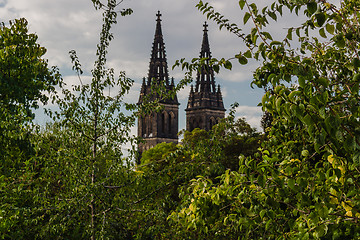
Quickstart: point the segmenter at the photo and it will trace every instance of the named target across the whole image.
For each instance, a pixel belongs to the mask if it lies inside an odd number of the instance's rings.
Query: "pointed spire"
[[[161,82],[165,82],[166,85],[169,85],[169,81],[167,61],[166,56],[165,45],[163,39],[162,31],[161,26],[161,14],[159,10],[156,15],[157,17],[156,22],[156,27],[152,49],[149,69],[148,80],[149,86],[151,82],[155,79],[157,83]]]
[[[206,21],[203,26],[203,36],[201,48],[200,57],[202,59],[206,58],[197,73],[195,87],[191,86],[187,107],[186,111],[190,112],[194,111],[195,112],[199,109],[204,109],[225,111],[223,104],[220,86],[215,85],[215,78],[213,69],[210,64],[211,54],[208,35],[208,26]],[[203,113],[197,112],[198,115]],[[187,129],[193,129],[192,127]]]
[[[209,43],[208,36],[207,31],[208,33],[208,28],[207,30],[208,24],[205,22],[203,26],[204,27],[203,34],[202,46],[201,47],[200,58],[209,58],[209,60],[211,59],[211,55]]]
[[[200,58],[207,58],[205,61],[204,66],[201,67],[201,70],[197,72],[196,86],[195,91],[198,92],[198,91],[203,92],[211,92],[215,93],[216,91],[215,85],[214,74],[213,70],[209,63],[211,58],[211,54],[208,36],[208,24],[205,22],[203,26],[204,27],[203,34],[202,45],[201,47]]]
[[[145,78],[144,76],[141,88],[141,93],[145,93],[146,85]]]

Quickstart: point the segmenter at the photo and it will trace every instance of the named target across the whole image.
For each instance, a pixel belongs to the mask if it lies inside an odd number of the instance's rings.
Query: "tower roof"
[[[175,88],[174,80],[172,79],[170,84],[166,55],[165,46],[162,33],[161,22],[161,14],[158,10],[156,22],[156,26],[153,44],[152,43],[152,48],[149,66],[149,70],[147,80],[143,79],[139,100],[139,103],[143,102],[144,95],[150,96],[150,100],[154,100],[154,98],[158,98],[160,94],[152,92],[152,86],[158,86],[167,93]],[[177,98],[176,93],[175,96],[168,98],[159,100],[161,103],[174,104],[179,104]]]
[[[220,87],[216,88],[213,68],[211,66],[210,62],[211,58],[211,54],[208,36],[208,26],[206,21],[203,26],[203,36],[200,54],[201,61],[204,61],[203,64],[197,72],[195,88],[191,87],[190,94],[186,111],[199,108],[206,109],[214,109],[218,110],[225,111],[222,98]]]
[[[206,58],[204,64],[201,68],[197,73],[195,92],[202,92],[215,93],[216,91],[214,72],[211,66],[210,67],[211,54],[209,42],[208,37],[208,31],[207,27],[208,27],[207,23],[205,22],[203,26],[204,27],[203,32],[202,46],[201,47],[200,58],[202,59]]]
[[[157,16],[156,23],[157,21],[156,26],[154,38],[151,55],[149,68],[148,79],[148,85],[150,85],[153,80],[157,81],[158,83],[160,82],[164,82],[167,86],[169,83],[168,67],[167,62],[166,55],[165,46],[162,33],[161,24],[161,14],[159,10],[156,16]]]
[[[206,22],[205,22],[203,26],[204,27],[203,34],[202,46],[201,47],[200,58],[211,58],[211,55],[209,43],[208,36],[207,32],[208,32],[207,28],[208,26]]]

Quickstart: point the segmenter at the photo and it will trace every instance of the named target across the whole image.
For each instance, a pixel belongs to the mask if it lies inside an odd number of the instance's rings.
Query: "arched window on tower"
[[[173,122],[175,119],[174,113],[173,112],[169,112],[168,119],[168,131],[169,135],[172,135],[174,131],[172,128],[174,127],[172,126],[175,126],[174,122]]]
[[[148,133],[148,137],[153,137],[153,133],[152,122],[152,118],[153,118],[152,114],[148,116],[147,119]]]
[[[214,125],[216,125],[216,119],[214,117],[210,117],[210,126],[209,130],[211,130]]]
[[[147,128],[146,121],[145,117],[141,117],[141,126],[138,127],[141,127],[141,136],[143,137],[147,137]]]
[[[166,113],[165,110],[162,114],[161,112],[160,119],[160,132],[161,134],[165,134],[166,124]]]
[[[203,121],[201,116],[199,116],[198,119],[196,128],[204,129],[203,125]]]

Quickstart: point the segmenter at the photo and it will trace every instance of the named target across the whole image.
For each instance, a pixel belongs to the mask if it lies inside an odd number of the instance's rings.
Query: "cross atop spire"
[[[158,11],[157,15],[156,13],[157,19],[157,21],[161,21],[160,17],[163,15],[159,12],[161,11]]]
[[[208,25],[206,21],[205,22],[203,26],[204,27],[204,31],[209,31],[207,29]]]

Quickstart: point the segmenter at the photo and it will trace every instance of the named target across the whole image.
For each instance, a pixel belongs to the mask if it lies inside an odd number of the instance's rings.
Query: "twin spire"
[[[169,81],[168,68],[166,56],[165,46],[162,33],[161,24],[161,15],[159,10],[156,16],[157,16],[156,23],[156,27],[154,39],[152,48],[148,77],[148,85],[150,85],[150,82],[153,80],[157,81],[158,83],[163,82],[167,85],[169,85]]]
[[[161,25],[161,14],[159,10],[156,16],[157,16],[155,33],[152,48],[149,66],[149,70],[147,80],[144,77],[143,80],[139,101],[139,103],[142,103],[144,99],[142,98],[146,95],[157,95],[152,93],[151,92],[151,85],[164,85],[166,92],[173,90],[175,85],[172,77],[170,83],[169,77],[167,61],[166,54]],[[159,101],[163,103],[179,104],[176,95],[173,98],[163,99]]]
[[[176,93],[172,93],[175,87],[173,78],[169,79],[168,68],[164,41],[162,33],[160,10],[156,15],[156,28],[151,53],[148,76],[143,81],[138,104],[140,104],[146,101],[151,101],[159,98],[159,93],[155,92],[153,86],[159,86],[167,93],[168,97],[158,100],[163,106],[162,112],[155,112],[138,118],[138,135],[146,139],[146,143],[139,145],[139,153],[161,142],[173,142],[177,143],[178,119],[178,107],[179,103],[177,99]],[[186,130],[191,131],[196,128],[209,130],[223,118],[225,117],[225,111],[220,86],[216,87],[215,82],[214,71],[211,65],[211,54],[208,36],[208,26],[205,21],[203,32],[203,36],[200,54],[200,58],[205,62],[198,71],[194,88],[192,85],[186,110]]]
[[[216,88],[215,82],[214,71],[210,63],[211,59],[211,54],[208,36],[208,26],[205,21],[203,32],[203,36],[200,54],[200,59],[204,59],[204,63],[200,69],[197,73],[195,88],[191,85],[191,89],[188,104],[186,111],[189,111],[194,108],[200,108],[215,109],[225,111],[223,103],[220,85]]]
[[[202,59],[206,58],[205,63],[197,73],[196,85],[195,90],[197,92],[210,92],[214,93],[216,92],[215,83],[214,72],[210,64],[211,56],[210,46],[209,43],[208,36],[207,32],[208,32],[207,28],[208,26],[206,22],[205,22],[203,26],[204,27],[202,44],[200,54],[200,59]]]

